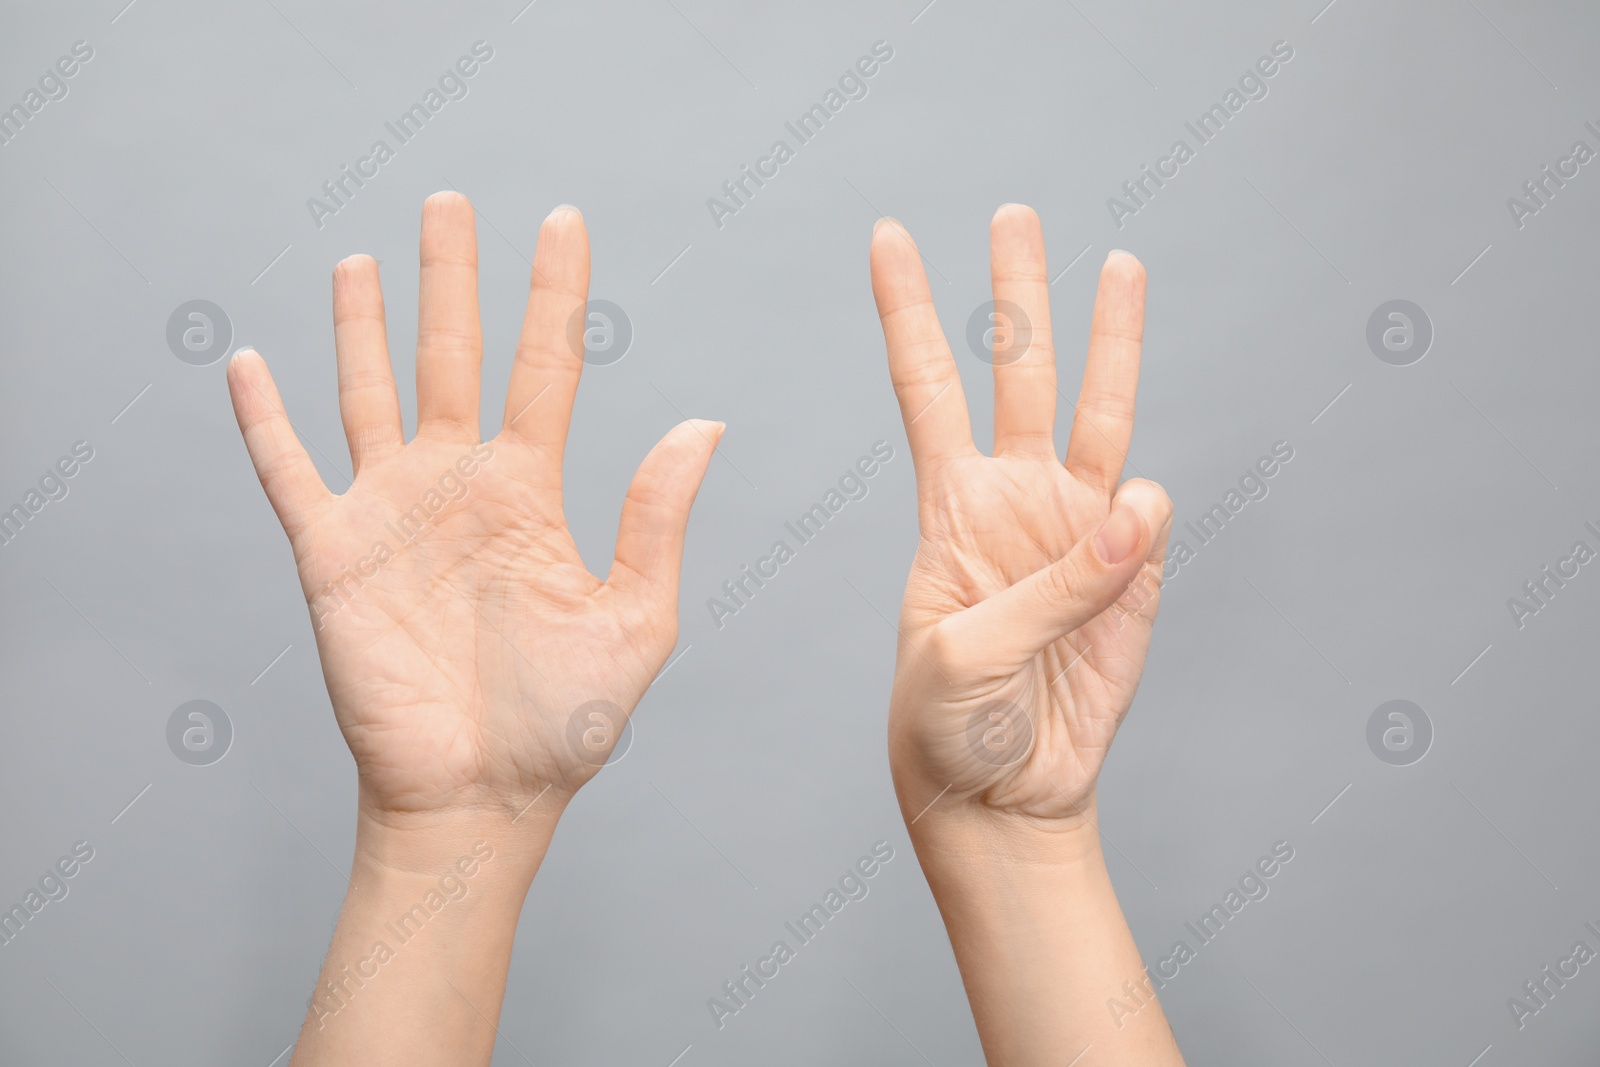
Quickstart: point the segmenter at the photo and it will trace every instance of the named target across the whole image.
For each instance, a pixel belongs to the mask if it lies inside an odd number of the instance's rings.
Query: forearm
[[[489,1064],[493,1050],[513,939],[521,906],[553,833],[556,815],[536,807],[513,821],[513,814],[455,814],[403,821],[360,815],[349,890],[292,1061],[292,1067],[383,1065]]]
[[[1092,800],[1080,822],[1047,828],[1037,820],[959,808],[941,818],[937,810],[911,824],[911,837],[946,925],[964,981],[989,1065],[998,1067],[1181,1067],[1183,1062],[1118,903],[1101,851]],[[1113,997],[1136,1010],[1115,1014],[1107,1007]]]

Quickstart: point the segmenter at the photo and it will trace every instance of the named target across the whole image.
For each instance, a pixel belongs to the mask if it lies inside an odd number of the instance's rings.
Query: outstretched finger
[[[432,194],[424,204],[420,248],[419,316],[416,369],[419,436],[425,434],[476,444],[478,437],[482,343],[477,290],[478,274],[474,214],[469,201],[459,193],[447,191]]]
[[[559,478],[566,438],[583,365],[586,306],[590,267],[589,242],[583,217],[577,209],[563,204],[550,213],[540,227],[530,281],[529,295],[508,389],[502,433],[536,447],[555,478]]]
[[[232,403],[250,457],[271,505],[292,542],[296,540],[316,511],[332,496],[299,440],[287,416],[271,374],[263,358],[254,349],[244,349],[235,354],[226,371]]]
[[[1040,220],[1031,208],[1018,204],[1005,204],[996,212],[991,224],[991,270],[996,323],[994,352],[995,409],[994,454],[1017,453],[1055,459],[1054,426],[1056,403],[1056,374],[1044,240]]]
[[[974,451],[968,413],[956,365],[938,320],[918,250],[905,228],[896,219],[880,219],[873,233],[870,257],[873,289],[886,343],[891,379],[898,398],[914,462],[920,471],[931,462]]]
[[[1067,468],[1081,480],[1111,496],[1118,485],[1132,439],[1143,330],[1146,278],[1143,266],[1132,254],[1114,249],[1102,266],[1082,384],[1065,460]]]
[[[333,305],[340,413],[356,474],[367,463],[398,451],[404,446],[403,423],[386,340],[385,312],[377,262],[368,255],[354,255],[338,263],[333,277]]]

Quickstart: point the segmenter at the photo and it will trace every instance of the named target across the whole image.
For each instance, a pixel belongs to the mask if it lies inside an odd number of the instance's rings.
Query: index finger
[[[964,395],[956,365],[936,314],[928,284],[915,243],[899,221],[884,217],[875,225],[870,252],[872,285],[885,338],[892,383],[900,405],[914,464],[921,470],[928,462],[975,451]]]

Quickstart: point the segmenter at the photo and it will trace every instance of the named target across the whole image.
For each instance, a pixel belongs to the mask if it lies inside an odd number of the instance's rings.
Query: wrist
[[[1073,806],[1073,814],[1048,818],[989,805],[975,796],[952,801],[948,796],[931,805],[913,803],[919,794],[935,795],[937,791],[901,789],[902,810],[912,841],[925,866],[930,861],[968,877],[982,877],[1002,869],[1010,883],[1018,872],[1031,870],[1047,876],[1104,868],[1095,792]]]
[[[348,890],[301,1038],[307,1049],[348,1051],[372,1040],[373,1028],[388,1029],[396,1018],[436,1022],[461,1009],[463,998],[477,1017],[493,1022],[499,1011],[499,999],[522,906],[554,829],[554,816],[530,812],[514,823],[510,814],[457,809],[431,813],[385,811],[361,805]]]
[[[455,808],[428,812],[386,810],[363,801],[359,804],[352,881],[359,871],[391,881],[426,880],[453,874],[459,877],[474,867],[473,882],[515,895],[520,902],[547,851],[563,806],[546,796],[547,803],[536,803],[519,812],[504,808]]]

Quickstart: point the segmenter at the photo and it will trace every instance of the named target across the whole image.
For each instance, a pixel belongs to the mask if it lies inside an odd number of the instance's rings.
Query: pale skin
[[[1151,637],[1172,510],[1165,491],[1151,481],[1120,479],[1132,434],[1144,311],[1145,274],[1133,255],[1113,251],[1102,267],[1082,385],[1063,462],[1054,440],[1057,388],[1044,243],[1039,218],[1026,206],[1005,205],[991,224],[992,285],[997,308],[1020,307],[1029,329],[995,334],[993,455],[977,450],[955,361],[939,324],[917,248],[898,221],[880,220],[870,245],[872,282],[916,473],[921,540],[906,587],[889,721],[890,768],[910,834],[948,929],[990,1067],[1167,1067],[1183,1063],[1115,896],[1100,848],[1094,789],[1111,742],[1134,697]],[[1107,1005],[1114,996],[1130,1006],[1128,981],[1141,998],[1138,1011],[1118,1016]]]
[[[697,420],[676,425],[644,459],[626,492],[612,565],[604,581],[588,572],[565,525],[562,507],[563,451],[580,374],[590,255],[582,215],[559,207],[541,225],[525,314],[499,430],[484,447],[479,426],[481,345],[473,212],[459,193],[430,196],[422,215],[416,434],[407,442],[389,357],[377,264],[359,255],[337,265],[333,289],[340,409],[356,477],[343,495],[330,493],[295,435],[266,364],[255,351],[240,351],[228,367],[229,389],[249,454],[289,541],[312,614],[328,692],[359,773],[358,827],[350,890],[292,1064],[489,1064],[517,916],[561,813],[578,788],[594,776],[622,725],[676,645],[679,566],[690,508],[724,426]],[[400,944],[393,922],[433,893],[446,901]],[[373,957],[379,941],[391,958]]]
[[[526,314],[499,433],[484,448],[478,427],[480,345],[472,209],[461,196],[436,194],[423,209],[416,435],[406,442],[386,342],[376,263],[361,256],[335,270],[334,298],[340,405],[356,478],[344,495],[330,494],[297,440],[263,359],[245,350],[229,365],[229,385],[248,450],[295,553],[336,715],[359,768],[357,842],[349,892],[292,1063],[487,1064],[493,1052],[516,919],[565,804],[596,772],[622,724],[675,645],[678,572],[689,509],[723,427],[695,420],[674,428],[641,464],[624,503],[614,562],[604,582],[587,572],[561,519],[562,453],[579,375],[589,256],[581,215],[559,208],[542,225]],[[959,382],[908,233],[889,221],[873,237],[873,280],[917,474],[923,538],[907,591],[890,721],[891,768],[911,833],[950,932],[990,1064],[1047,1064],[1182,1064],[1155,998],[1115,1026],[1103,1004],[1143,972],[1098,850],[1093,783],[1139,679],[1156,605],[1171,504],[1151,482],[1118,482],[1132,427],[1144,274],[1131,255],[1112,255],[1104,268],[1079,411],[1064,466],[1051,443],[1055,391],[1042,237],[1031,210],[1005,207],[994,220],[995,297],[1022,307],[1033,329],[1021,356],[996,361],[996,455],[986,458],[973,445]],[[597,706],[615,711],[596,740],[592,716],[573,718]]]

